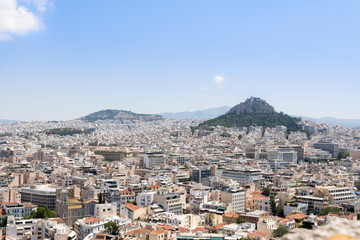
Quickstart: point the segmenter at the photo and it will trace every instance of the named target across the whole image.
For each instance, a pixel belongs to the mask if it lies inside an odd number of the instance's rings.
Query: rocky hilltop
[[[227,113],[220,116],[216,118],[206,121],[199,125],[199,127],[204,128],[211,126],[238,127],[261,126],[266,128],[268,127],[272,128],[278,126],[286,126],[288,131],[299,131],[300,127],[297,125],[301,118],[295,118],[285,114],[281,112],[279,113],[275,111],[275,109],[264,100],[254,97],[252,97],[243,102],[237,105],[230,109]]]
[[[229,113],[241,114],[260,113],[271,113],[275,112],[275,109],[264,100],[263,100],[260,98],[252,97],[241,103],[231,108],[228,112]]]

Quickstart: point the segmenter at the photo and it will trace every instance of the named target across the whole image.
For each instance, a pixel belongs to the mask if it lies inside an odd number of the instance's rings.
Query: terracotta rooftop
[[[229,225],[225,223],[223,223],[221,224],[215,225],[213,228],[217,230],[223,227],[224,226]]]
[[[150,233],[151,231],[145,227],[144,228],[133,230],[126,233],[126,235],[137,235],[145,233]]]
[[[132,192],[133,191],[125,190],[121,190],[120,193],[123,194],[131,194]]]
[[[155,230],[150,233],[151,234],[162,234],[166,232],[165,230],[157,229],[159,230]]]
[[[94,217],[89,217],[85,219],[85,223],[91,223],[101,221],[102,219]]]
[[[309,216],[302,213],[295,213],[297,214],[287,215],[286,217],[287,219],[291,218],[295,220],[300,220],[305,218]]]
[[[160,225],[156,226],[158,229],[168,230],[172,230],[176,229],[172,226],[168,225]]]
[[[198,227],[193,230],[192,231],[193,233],[200,232],[208,232],[208,230],[204,228]]]
[[[126,207],[134,211],[136,211],[141,208],[139,207],[129,203],[126,203],[125,206]]]
[[[27,208],[37,207],[37,205],[35,205],[29,202],[24,202],[23,205],[26,209]]]
[[[268,234],[264,232],[260,232],[256,231],[251,233],[248,235],[249,238],[256,237],[254,238],[259,237],[264,237]]]
[[[20,203],[17,202],[6,202],[3,204],[8,205],[15,205]]]
[[[239,216],[239,214],[230,212],[231,213],[226,213],[225,212],[224,217],[233,218],[238,218]]]

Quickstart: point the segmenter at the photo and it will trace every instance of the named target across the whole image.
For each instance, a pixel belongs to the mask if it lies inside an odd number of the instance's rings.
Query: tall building
[[[37,205],[40,207],[48,207],[50,211],[51,210],[55,210],[56,206],[56,189],[54,188],[50,188],[46,186],[40,186],[42,187],[32,188],[23,188],[21,192],[20,191],[21,197],[21,202],[29,202],[33,204]]]
[[[227,203],[232,205],[232,212],[236,212],[237,213],[241,212],[245,212],[246,204],[246,194],[245,190],[243,190],[237,189],[239,190],[222,191],[220,197],[222,202]]]
[[[319,149],[330,152],[332,155],[332,157],[337,157],[339,153],[339,145],[335,143],[323,142],[317,142],[319,143],[314,143],[313,147],[316,149]]]
[[[146,153],[144,156],[144,160],[143,160],[145,168],[149,168],[158,167],[164,164],[165,164],[165,158],[163,154],[161,153]]]
[[[315,189],[313,196],[319,197],[323,197],[327,200],[328,200],[330,204],[336,204],[345,203],[347,202],[352,203],[356,200],[356,196],[354,191],[353,191],[351,187],[345,186],[341,187],[333,186],[316,186]]]
[[[42,239],[41,228],[41,224],[42,220],[36,219],[29,219],[15,220],[15,216],[11,215],[9,215],[7,220],[6,231],[6,239],[13,240],[25,239],[30,240],[38,240]]]
[[[233,179],[243,185],[245,184],[249,184],[258,182],[262,180],[263,180],[262,173],[261,175],[261,170],[257,169],[243,168],[230,168],[232,169],[227,169],[223,170],[222,177],[224,178],[228,178]]]
[[[194,167],[191,169],[192,173],[191,178],[192,176],[192,181],[194,181],[198,183],[201,183],[203,179],[209,178],[213,173],[212,169],[207,166],[201,166],[199,167]]]
[[[159,192],[159,193],[154,195],[154,202],[159,205],[163,207],[165,210],[165,211],[177,214],[182,214],[183,212],[183,207],[186,201],[185,196],[178,193],[168,193],[164,192],[164,193]]]

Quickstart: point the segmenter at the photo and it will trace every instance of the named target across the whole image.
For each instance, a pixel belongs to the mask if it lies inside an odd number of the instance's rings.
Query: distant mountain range
[[[204,110],[192,111],[193,112],[188,111],[182,112],[172,112],[160,113],[158,114],[166,118],[179,119],[207,119],[214,118],[223,114],[227,112],[230,108],[231,107],[225,106],[221,106],[223,107],[212,108]]]
[[[301,120],[298,118],[292,117],[281,112],[279,113],[275,111],[275,109],[264,100],[254,97],[252,97],[241,103],[232,108],[226,113],[218,117],[204,122],[198,126],[202,128],[207,128],[210,126],[219,126],[217,125],[228,127],[240,127],[259,126],[268,127],[272,128],[278,126],[286,126],[289,131],[299,131],[300,129],[297,123]]]
[[[0,123],[4,124],[8,123],[17,122],[16,120],[12,120],[0,119]]]
[[[283,113],[277,113],[272,106],[268,104],[262,99],[253,97],[248,99],[243,103],[238,104],[232,108],[225,106],[203,110],[178,112],[170,112],[155,114],[140,114],[129,111],[109,109],[95,112],[81,118],[82,120],[91,121],[111,119],[118,120],[139,120],[146,121],[161,120],[165,118],[179,119],[183,118],[192,119],[213,119],[205,123],[209,124],[215,124],[216,121],[220,121],[224,123],[226,117],[227,126],[232,124],[238,125],[242,122],[232,122],[234,119],[229,115],[240,115],[249,114],[257,117],[264,118],[264,113],[272,113],[277,116]],[[315,118],[300,116],[294,116],[295,119],[301,118],[315,122],[354,128],[360,128],[360,119],[342,119],[330,117]],[[14,120],[0,119],[0,124],[11,123],[20,121]],[[256,124],[261,123],[267,119],[257,119],[259,120],[252,123]],[[289,117],[288,115],[284,114],[283,115]]]
[[[96,112],[90,114],[81,118],[81,120],[89,121],[106,120],[137,120],[146,121],[161,120],[165,119],[163,117],[159,115],[147,114],[139,114],[129,111],[121,110],[110,109],[106,110],[103,110]]]
[[[303,117],[303,116],[300,118],[307,120],[314,121],[312,122],[324,123],[330,125],[338,125],[346,127],[356,128],[360,128],[360,119],[341,119],[330,117],[315,118],[307,117]]]

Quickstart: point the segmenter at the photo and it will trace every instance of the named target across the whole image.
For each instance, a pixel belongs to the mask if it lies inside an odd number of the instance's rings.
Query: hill
[[[299,131],[300,129],[297,123],[300,121],[300,118],[295,118],[285,114],[276,112],[274,108],[265,101],[259,98],[251,97],[244,102],[237,105],[230,109],[227,113],[220,116],[216,118],[206,121],[199,125],[202,128],[210,126],[219,126],[217,125],[228,127],[240,127],[259,126],[268,127],[272,128],[278,126],[286,126],[289,131]]]
[[[139,114],[129,111],[119,110],[109,109],[107,110],[103,110],[93,113],[81,118],[83,120],[87,121],[108,120],[137,120],[146,121],[161,120],[164,118],[163,117],[159,115],[145,114]]]
[[[171,112],[164,113],[160,113],[158,114],[166,118],[179,119],[185,118],[188,119],[205,119],[214,118],[219,116],[227,112],[230,108],[231,107],[225,106],[221,106],[223,107],[213,108],[212,108],[204,110],[192,111],[193,112],[188,111],[171,113]]]

